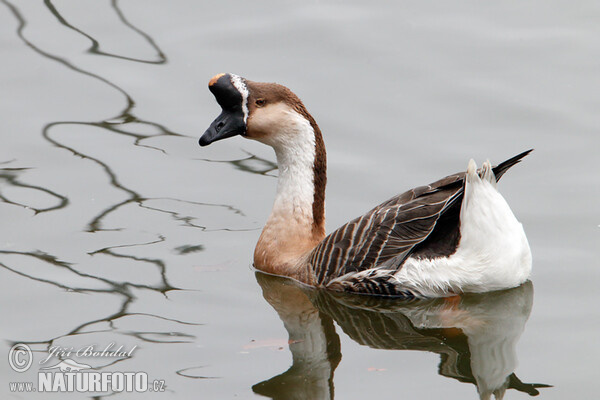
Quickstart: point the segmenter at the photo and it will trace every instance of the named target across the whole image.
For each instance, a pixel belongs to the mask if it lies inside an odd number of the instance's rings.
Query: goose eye
[[[262,99],[257,99],[255,102],[256,106],[260,107],[264,106],[266,102],[265,100],[261,98]]]

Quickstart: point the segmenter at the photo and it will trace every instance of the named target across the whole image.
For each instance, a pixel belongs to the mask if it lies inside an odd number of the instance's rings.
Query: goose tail
[[[503,162],[492,168],[497,181],[499,180],[506,171],[510,168],[518,163],[526,156],[535,149],[530,149],[523,152]]]

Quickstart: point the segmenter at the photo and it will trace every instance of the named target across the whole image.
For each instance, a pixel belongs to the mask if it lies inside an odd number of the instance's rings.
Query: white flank
[[[240,93],[242,97],[242,110],[244,114],[244,123],[246,123],[249,114],[248,107],[248,100],[249,92],[246,85],[243,80],[240,76],[234,74],[230,74],[231,76],[231,82],[234,86]]]
[[[477,173],[475,162],[471,159],[467,169],[465,193],[460,212],[460,241],[456,252],[449,257],[442,257],[427,259],[408,258],[395,276],[399,285],[413,289],[425,296],[441,296],[453,293],[470,292],[484,292],[518,286],[528,278],[531,270],[531,252],[522,226],[516,219],[507,203],[495,187],[495,177],[488,162],[484,163],[482,170],[482,180]]]

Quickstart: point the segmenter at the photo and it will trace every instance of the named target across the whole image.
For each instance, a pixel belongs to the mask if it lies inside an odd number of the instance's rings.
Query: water
[[[0,294],[4,360],[13,343],[27,343],[34,352],[34,367],[20,375],[0,361],[1,391],[9,398],[9,381],[37,381],[38,364],[54,348],[105,347],[111,343],[133,351],[130,358],[75,358],[100,371],[144,371],[167,384],[163,397],[238,398],[332,398],[397,397],[475,399],[509,376],[506,398],[526,398],[537,389],[547,399],[592,398],[598,376],[598,273],[599,175],[600,10],[595,2],[425,3],[419,2],[250,2],[64,1],[22,2],[2,0],[0,16],[2,144],[0,151]],[[200,149],[196,140],[220,110],[205,86],[210,77],[226,70],[254,80],[285,83],[301,97],[324,131],[329,163],[327,211],[329,231],[397,193],[466,168],[468,159],[500,161],[531,147],[537,150],[504,178],[499,186],[527,231],[534,257],[532,284],[510,291],[446,302],[440,300],[403,304],[304,291],[284,281],[257,274],[251,269],[251,253],[271,206],[277,176],[272,150],[238,137]],[[11,394],[15,398],[52,397],[38,394]]]

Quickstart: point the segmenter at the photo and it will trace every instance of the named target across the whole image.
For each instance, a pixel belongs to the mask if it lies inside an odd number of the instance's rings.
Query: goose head
[[[202,147],[217,141],[238,135],[267,144],[274,149],[279,169],[277,192],[271,214],[262,232],[255,250],[254,263],[257,268],[266,272],[294,277],[299,280],[308,279],[305,275],[306,269],[299,261],[325,237],[325,217],[326,153],[320,129],[299,98],[287,88],[275,83],[254,82],[232,74],[218,74],[209,81],[209,88],[223,110],[198,141]]]
[[[216,141],[239,135],[249,139],[254,139],[276,148],[281,144],[292,142],[297,133],[316,126],[313,118],[309,115],[300,99],[290,90],[286,87],[276,83],[253,82],[234,74],[222,73],[213,77],[209,82],[209,89],[215,97],[222,110],[221,114],[214,120],[198,142],[202,146],[206,146]]]

